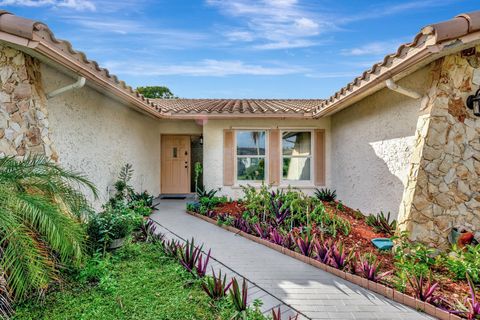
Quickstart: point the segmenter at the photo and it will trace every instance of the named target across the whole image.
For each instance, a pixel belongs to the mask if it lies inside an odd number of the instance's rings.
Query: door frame
[[[161,132],[159,141],[160,147],[160,160],[159,158],[160,166],[160,175],[159,179],[160,185],[160,194],[164,194],[162,188],[163,190],[162,181],[162,169],[163,171],[162,164],[162,140],[164,136],[186,136],[190,137],[195,136],[200,136],[203,134],[201,133],[177,133],[179,134],[173,133],[162,133]],[[191,148],[190,146],[189,163],[188,173],[189,177],[189,188],[187,189],[191,190],[191,186],[190,184],[192,172],[191,153]],[[185,194],[194,194],[194,193],[190,191]],[[190,142],[191,144],[191,140],[190,138]]]

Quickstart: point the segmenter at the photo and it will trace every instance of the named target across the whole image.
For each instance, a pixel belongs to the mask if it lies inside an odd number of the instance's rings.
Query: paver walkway
[[[265,304],[262,311],[266,311],[281,304],[283,310],[290,314],[296,311],[308,319],[433,319],[428,316],[321,270],[249,240],[185,213],[185,200],[161,200],[157,211],[152,215],[152,219],[160,224],[160,231],[171,237],[179,237],[184,239],[195,238],[196,243],[203,243],[206,249],[211,248],[214,261],[212,266],[230,274],[235,273],[249,280],[251,289],[249,293],[250,301],[259,297]]]

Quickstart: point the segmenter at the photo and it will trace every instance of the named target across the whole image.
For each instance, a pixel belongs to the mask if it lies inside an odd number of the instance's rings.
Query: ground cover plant
[[[390,218],[390,214],[364,215],[358,210],[353,210],[337,199],[335,190],[324,189],[315,191],[314,196],[308,196],[300,191],[290,187],[282,190],[274,190],[268,186],[257,187],[243,186],[244,197],[235,201],[228,200],[224,197],[218,197],[218,191],[208,201],[211,205],[207,209],[199,210],[202,206],[190,205],[187,209],[216,220],[217,224],[228,225],[331,266],[383,284],[461,316],[468,317],[476,312],[479,306],[475,293],[478,292],[480,268],[480,245],[469,245],[446,252],[441,252],[425,245],[408,240],[408,234],[396,232],[396,221]],[[391,238],[396,244],[392,251],[378,251],[370,241],[375,238]],[[203,197],[199,194],[199,203],[206,203]]]

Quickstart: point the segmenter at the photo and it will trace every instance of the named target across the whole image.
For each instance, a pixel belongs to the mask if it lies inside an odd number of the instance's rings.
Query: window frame
[[[267,183],[269,178],[268,174],[269,162],[269,129],[263,128],[253,128],[249,129],[245,128],[246,129],[234,129],[234,175],[235,181],[234,185],[238,185],[237,186],[249,184],[254,186],[258,186],[263,183]],[[238,155],[237,151],[238,147],[237,140],[237,132],[264,132],[265,142],[265,155]],[[253,158],[264,159],[264,180],[238,180],[238,158]]]
[[[283,129],[280,129],[280,169],[280,185],[282,186],[286,185],[307,186],[312,186],[314,183],[314,160],[315,162],[314,153],[314,129],[306,129],[287,128]],[[310,154],[307,156],[301,156],[283,155],[283,134],[286,132],[310,132]],[[284,158],[305,158],[310,159],[310,180],[294,180],[284,179],[283,172],[283,164]]]

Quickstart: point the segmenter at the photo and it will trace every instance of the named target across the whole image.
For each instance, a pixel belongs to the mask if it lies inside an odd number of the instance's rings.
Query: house
[[[111,185],[123,163],[132,163],[135,170],[134,186],[154,194],[176,194],[192,192],[192,164],[200,161],[204,167],[203,182],[207,188],[221,188],[224,195],[239,197],[243,183],[259,184],[262,180],[279,188],[295,186],[310,194],[315,188],[326,187],[336,189],[340,199],[365,213],[391,212],[398,217],[400,228],[409,231],[413,239],[444,246],[451,227],[480,228],[480,122],[478,105],[471,111],[466,105],[467,96],[475,95],[480,83],[480,11],[461,15],[450,20],[425,27],[414,38],[325,100],[278,100],[178,99],[153,101],[145,98],[80,52],[74,50],[69,42],[57,39],[45,24],[0,11],[0,154],[21,156],[31,153],[42,153],[68,168],[83,172],[97,185],[102,195],[99,203],[106,200]]]

